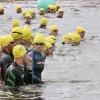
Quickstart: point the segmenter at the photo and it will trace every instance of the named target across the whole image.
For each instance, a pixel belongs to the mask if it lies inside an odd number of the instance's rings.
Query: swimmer
[[[55,47],[55,40],[50,37],[46,37],[45,40],[45,42],[49,42],[52,46],[52,50],[54,51]]]
[[[43,34],[41,34],[43,35],[39,34],[35,36],[37,37],[34,38],[34,50],[28,53],[27,55],[33,59],[33,64],[32,69],[33,67],[32,71],[33,70],[35,76],[40,79],[42,80],[42,75],[41,77],[42,72],[44,69],[46,56],[43,51],[45,44],[45,39]],[[45,82],[41,82],[42,84]]]
[[[4,14],[4,9],[1,5],[0,8],[0,15]]]
[[[72,44],[72,39],[71,39],[74,33],[70,33],[72,32],[68,33],[68,34],[63,36],[62,39],[62,44]]]
[[[29,9],[29,13],[31,14],[32,19],[36,17],[35,10],[33,9]]]
[[[60,8],[60,5],[58,4],[56,4],[56,10],[57,12]]]
[[[22,32],[23,32],[21,42],[20,44],[24,46],[26,48],[27,52],[29,52],[28,49],[29,45],[31,45],[30,40],[31,42],[32,37],[32,33],[30,29],[26,28],[24,28]]]
[[[26,56],[26,52],[27,52],[25,48],[21,45],[16,45],[13,49],[14,61],[8,68],[5,75],[5,85],[11,86],[14,87],[23,86],[25,81],[26,84],[33,84],[32,75],[32,59]],[[23,65],[24,67],[23,63],[26,62],[27,64],[28,73],[26,74],[24,73],[24,69]]]
[[[2,52],[0,58],[0,67],[2,80],[4,80],[5,73],[7,68],[8,68],[9,64],[11,64],[13,61],[13,56],[12,51],[14,46],[13,45],[13,39],[11,35],[5,35],[0,38],[0,43],[2,50]]]
[[[52,25],[50,28],[50,34],[48,35],[52,35],[57,36],[58,34],[58,27],[56,25]]]
[[[85,34],[85,30],[84,27],[80,26],[79,25],[76,29],[76,33],[80,34],[81,38],[84,38]]]
[[[21,13],[22,11],[22,9],[20,5],[17,5],[16,7],[16,11],[17,13]]]
[[[15,46],[21,43],[21,40],[23,33],[22,29],[19,27],[14,27],[12,30],[12,34],[11,34],[13,38],[13,45]]]
[[[26,24],[30,24],[31,23],[31,19],[32,17],[30,13],[27,13],[25,16],[25,22]]]
[[[57,19],[58,18],[63,18],[64,13],[63,9],[60,8],[58,11]]]
[[[72,46],[79,46],[80,45],[81,37],[79,34],[75,33],[75,35],[74,33],[71,39],[72,39]]]
[[[46,28],[47,22],[47,18],[43,17],[40,21],[40,28]]]
[[[44,8],[40,8],[39,10],[39,14],[42,15],[46,14],[45,13]]]
[[[45,45],[43,51],[46,55],[46,56],[54,54],[53,53],[53,49],[51,43],[47,42],[45,42]]]
[[[13,28],[15,27],[19,27],[19,20],[13,20],[12,24]]]

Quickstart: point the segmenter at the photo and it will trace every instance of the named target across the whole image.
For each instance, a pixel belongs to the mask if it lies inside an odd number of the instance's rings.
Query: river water
[[[20,20],[20,25],[22,29],[25,24],[21,14],[16,14],[15,10],[15,6],[19,4],[21,5],[23,10],[27,10],[31,8],[34,8],[37,14],[35,19],[31,21],[33,22],[30,26],[34,35],[39,32],[45,33],[45,37],[49,35],[49,28],[52,24],[56,24],[59,28],[59,34],[57,37],[56,49],[55,50],[52,57],[47,57],[45,65],[45,68],[42,74],[42,78],[47,83],[43,85],[32,85],[28,86],[20,87],[18,91],[17,87],[15,91],[13,88],[9,90],[7,86],[6,88],[5,86],[0,84],[0,100],[11,100],[15,99],[16,100],[99,100],[100,98],[100,43],[100,12],[100,0],[60,0],[55,2],[59,3],[64,10],[64,18],[56,18],[56,14],[52,15],[48,14],[44,15],[48,18],[48,22],[47,29],[38,29],[40,20],[42,17],[38,15],[37,5],[37,1],[22,1],[10,3],[0,3],[0,5],[4,6],[5,10],[5,14],[0,16],[0,36],[4,35],[5,34],[10,34],[12,28],[11,24],[14,19],[16,19]],[[63,45],[62,47],[61,41],[61,37],[65,34],[69,33],[70,32],[74,32],[76,27],[78,26],[80,25],[84,26],[86,31],[85,40],[81,42],[81,46],[74,47],[70,45]]]

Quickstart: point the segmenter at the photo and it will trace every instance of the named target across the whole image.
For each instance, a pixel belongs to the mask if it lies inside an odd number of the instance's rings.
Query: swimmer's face
[[[43,52],[47,55],[52,55],[53,53],[53,48],[52,47],[48,49]]]
[[[12,51],[14,46],[14,42],[12,41],[8,43],[10,44],[7,45],[7,47],[11,53]]]
[[[50,9],[50,13],[55,13],[57,11],[54,9]]]
[[[48,10],[48,13],[50,13],[50,8],[46,9]]]
[[[50,9],[50,13],[53,13],[53,9]]]
[[[44,43],[35,43],[34,46],[35,50],[40,53],[43,51],[44,47]]]
[[[50,34],[56,36],[57,36],[58,32],[58,30],[52,30]]]
[[[44,11],[42,10],[38,13],[40,13],[40,15],[44,15]]]
[[[63,17],[64,13],[63,11],[59,12],[58,11],[58,16],[61,17]]]
[[[32,23],[31,22],[31,18],[29,17],[25,17],[25,22],[28,24]]]
[[[27,42],[27,47],[30,47],[32,43],[33,42],[28,41],[30,42]]]
[[[4,14],[4,8],[3,11],[2,9],[0,13],[3,14]]]
[[[31,13],[32,18],[35,18],[36,15],[35,12],[32,14]]]
[[[82,39],[83,38],[84,38],[85,35],[85,31],[82,31],[84,32],[79,33]]]
[[[22,11],[22,9],[20,7],[17,11],[17,13],[21,13]]]
[[[71,38],[68,38],[66,42],[68,44],[72,44],[72,42]]]
[[[30,43],[31,39],[32,38],[25,40],[24,41],[27,47],[30,47],[31,45],[31,41]]]
[[[56,13],[56,10],[54,9],[53,8],[52,13]]]

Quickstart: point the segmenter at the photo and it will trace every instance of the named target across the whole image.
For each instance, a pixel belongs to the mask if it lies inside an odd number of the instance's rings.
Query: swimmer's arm
[[[13,70],[11,69],[7,69],[7,70],[5,74],[5,85],[12,86],[10,87],[15,87],[16,77],[16,73],[15,75],[16,71],[15,73],[14,68]]]
[[[33,83],[40,84],[44,84],[44,83],[41,79],[37,78],[34,74],[33,76]]]

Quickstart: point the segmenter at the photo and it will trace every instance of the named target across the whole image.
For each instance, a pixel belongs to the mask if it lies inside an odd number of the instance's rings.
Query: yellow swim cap
[[[5,35],[1,37],[0,40],[0,45],[1,47],[5,47],[7,45],[11,42],[13,41],[13,39],[11,35]]]
[[[60,4],[56,4],[56,7],[60,7]]]
[[[45,42],[50,42],[48,43],[54,44],[55,42],[52,38],[48,37],[46,39],[45,37]]]
[[[79,42],[81,40],[81,36],[80,35],[76,33],[76,35],[75,33],[72,37],[72,42]]]
[[[52,5],[48,5],[47,8],[51,8]]]
[[[52,47],[51,43],[47,42],[45,42],[44,50],[46,50]]]
[[[32,33],[30,29],[24,28],[23,31],[22,39],[25,40],[31,39]]]
[[[4,9],[1,5],[0,7],[0,11],[2,11]]]
[[[56,9],[56,7],[57,6],[53,5],[53,9]]]
[[[43,25],[47,25],[47,18],[43,17],[40,21],[40,24]]]
[[[64,11],[61,7],[58,11],[59,12],[63,12]]]
[[[21,39],[23,34],[23,32],[21,28],[19,27],[14,27],[12,30],[12,36],[14,40],[17,39]]]
[[[78,33],[85,31],[84,27],[80,26],[79,25],[76,29],[76,33],[80,34]]]
[[[68,34],[67,39],[72,38],[72,36],[75,34],[71,32],[69,33]]]
[[[43,33],[38,33],[37,32],[36,37],[38,36],[42,37],[45,37]]]
[[[33,9],[29,9],[29,13],[31,14],[35,13],[35,10]]]
[[[62,38],[61,42],[65,42],[64,43],[67,41],[68,35],[68,33],[66,36],[65,34]]]
[[[25,17],[29,17],[32,18],[31,14],[29,13],[28,12],[25,16]]]
[[[31,30],[29,25],[25,25],[23,29],[29,29],[31,32],[33,34]],[[33,37],[33,36],[32,35],[32,37]]]
[[[25,15],[29,12],[25,10],[22,14],[23,16],[24,18],[25,16]]]
[[[54,9],[54,6],[52,5],[51,4],[50,9]]]
[[[16,11],[17,10],[22,7],[19,5],[17,5],[16,7]]]
[[[13,49],[13,52],[14,58],[18,58],[24,56],[26,53],[27,52],[24,46],[20,45],[16,45]]]
[[[56,37],[53,35],[48,36],[53,39],[56,44]]]
[[[30,29],[30,26],[29,25],[25,25],[24,28],[26,28]]]
[[[34,39],[34,43],[45,43],[45,38],[40,36],[36,36]]]
[[[56,25],[52,25],[50,28],[50,31],[57,30],[58,30],[58,27]]]
[[[40,8],[39,11],[44,11],[44,8]]]
[[[15,27],[19,27],[19,20],[15,20],[12,22],[12,26]]]
[[[62,37],[62,42],[65,42],[69,39],[71,39],[74,33],[71,32],[67,34]]]

